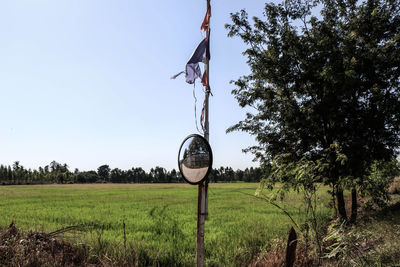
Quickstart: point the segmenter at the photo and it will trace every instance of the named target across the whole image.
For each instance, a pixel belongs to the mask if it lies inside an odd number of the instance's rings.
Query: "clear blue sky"
[[[202,38],[200,27],[206,8],[206,0],[174,1],[154,1],[120,0],[115,1],[95,0],[2,0],[0,11],[0,164],[11,164],[18,159],[26,168],[35,168],[49,164],[53,160],[68,164],[71,169],[90,170],[104,164],[124,169],[141,166],[147,170],[155,166],[162,166],[168,169],[177,168],[177,153],[181,142],[188,134],[195,133],[193,87],[185,82],[183,76],[171,81],[170,76],[182,70],[194,49]],[[242,153],[242,149],[255,143],[254,138],[245,133],[224,133],[227,128],[245,117],[246,110],[240,108],[230,92],[233,88],[229,81],[247,73],[246,58],[241,54],[245,47],[239,39],[228,38],[223,24],[230,22],[229,13],[245,8],[251,15],[261,15],[265,1],[212,0],[210,82],[214,96],[210,100],[210,141],[214,154],[214,167],[231,166],[235,169],[259,165],[251,161],[253,156]],[[196,89],[198,100],[198,116],[204,96],[199,82]]]

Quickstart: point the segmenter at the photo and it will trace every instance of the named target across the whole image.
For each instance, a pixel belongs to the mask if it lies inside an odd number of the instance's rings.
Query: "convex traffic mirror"
[[[188,183],[193,184],[199,184],[207,177],[210,172],[212,168],[212,151],[210,146],[207,140],[203,137],[197,134],[192,134],[185,138],[181,145],[178,157],[178,161],[179,169],[183,177]]]

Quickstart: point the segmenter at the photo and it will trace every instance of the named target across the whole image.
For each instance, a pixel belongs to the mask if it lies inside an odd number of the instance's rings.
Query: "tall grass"
[[[27,186],[8,186],[0,187],[0,227],[5,227],[13,220],[19,228],[38,230],[49,232],[71,225],[93,223],[88,231],[76,233],[68,238],[77,243],[85,243],[94,254],[101,252],[116,258],[128,260],[132,263],[139,261],[141,265],[158,265],[193,266],[195,261],[197,201],[197,187],[179,184],[130,185],[67,185]],[[205,246],[206,252],[205,261],[208,266],[235,266],[249,264],[261,251],[267,251],[276,238],[285,239],[291,224],[290,219],[274,207],[253,196],[258,184],[236,183],[232,184],[211,184],[209,194],[209,218],[205,226]],[[300,223],[304,216],[301,195],[293,193],[280,203]],[[320,220],[326,220],[330,214],[328,207],[329,196],[323,188],[319,195]]]

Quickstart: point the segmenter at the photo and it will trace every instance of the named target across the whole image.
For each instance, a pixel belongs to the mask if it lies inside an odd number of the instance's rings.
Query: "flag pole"
[[[209,142],[209,96],[211,92],[210,88],[209,67],[209,63],[210,59],[208,57],[206,60],[205,68],[207,80],[207,87],[205,91],[205,124],[204,122],[205,128],[204,135],[205,139]],[[207,178],[205,182],[205,220],[208,220],[208,188],[209,178]],[[209,25],[206,33],[206,37],[208,40],[208,50],[210,46],[210,22],[209,20]],[[210,0],[207,0],[207,8],[210,4]],[[210,19],[211,21],[211,16]]]
[[[204,244],[205,222],[208,218],[208,177],[204,182],[200,183],[198,187],[198,210],[197,231],[196,254],[196,267],[204,267],[204,250],[205,252]],[[205,71],[208,83],[205,92],[205,103],[204,110],[205,108],[204,138],[209,142],[209,97],[210,93],[209,78],[209,58],[206,57]],[[209,41],[210,29],[210,22],[206,32],[206,37]],[[207,0],[207,12],[210,5],[210,0]]]

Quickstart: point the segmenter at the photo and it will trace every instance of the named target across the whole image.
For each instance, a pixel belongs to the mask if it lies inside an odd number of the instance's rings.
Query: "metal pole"
[[[208,219],[208,177],[207,180],[202,183],[198,185],[198,209],[197,232],[196,255],[196,267],[204,267],[204,250],[205,252],[204,244],[205,220]],[[209,84],[209,60],[207,59],[205,66],[206,73],[208,82],[208,87],[206,88],[205,99],[205,127],[204,136],[207,141],[209,141],[209,97],[210,91]],[[210,32],[209,26],[205,37],[209,38]],[[207,0],[207,8],[210,4],[210,0]]]

